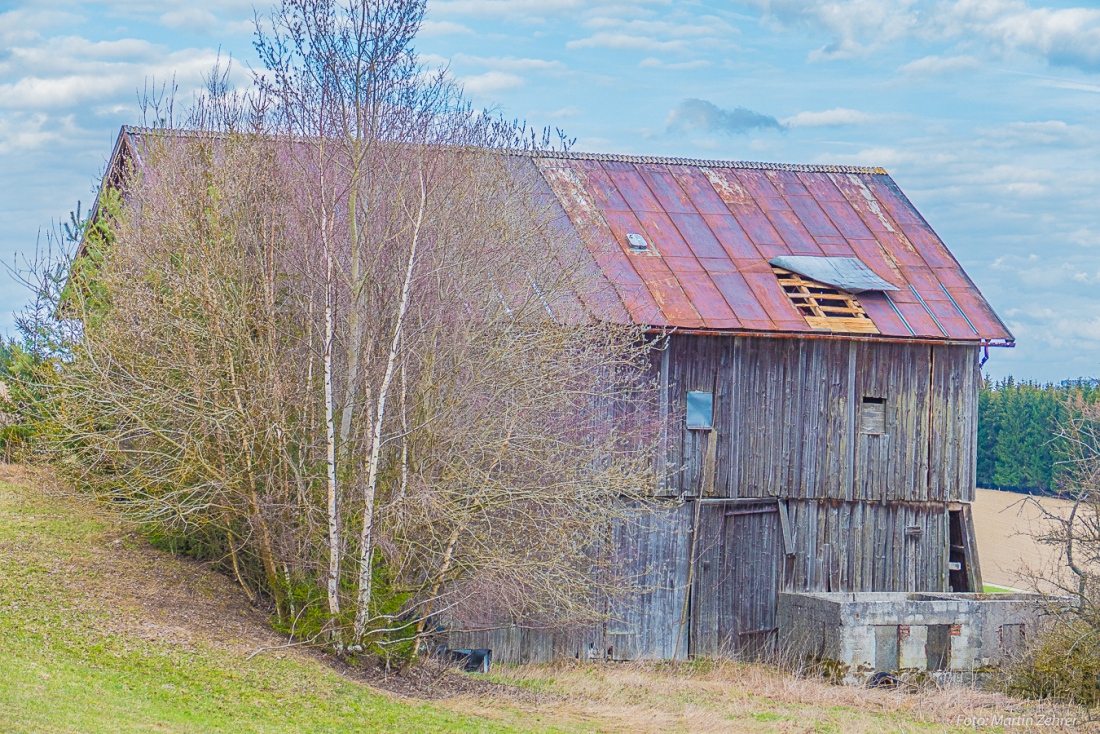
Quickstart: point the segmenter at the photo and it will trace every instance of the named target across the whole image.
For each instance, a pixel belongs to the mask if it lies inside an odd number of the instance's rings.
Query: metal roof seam
[[[671,323],[673,319],[667,309],[667,303],[660,295],[654,291],[644,273],[634,266],[634,261],[627,252],[627,258],[632,267],[642,280],[646,288],[658,305],[667,322]],[[706,320],[699,311],[694,301],[685,290],[677,275],[665,262],[665,266],[671,275],[675,285],[692,311],[702,324],[706,325]],[[608,170],[602,164],[600,168],[604,171],[608,184],[613,187],[626,204],[634,217],[644,230],[644,222],[637,212],[631,206],[625,194]],[[653,243],[658,256],[662,261],[667,256],[661,252],[660,245],[656,242]],[[643,176],[638,176],[641,183],[653,197],[652,190],[645,181]]]
[[[710,283],[714,290],[729,308],[731,314],[736,317],[736,311],[721,292],[714,280],[713,276],[700,260],[698,255],[682,229],[676,222],[676,220],[670,217],[671,225],[687,246],[693,259],[699,266],[701,271]],[[673,182],[679,191],[684,194],[686,200],[691,206],[693,211],[701,217],[700,213],[691,198],[678,181],[673,177]],[[696,308],[694,301],[684,290],[683,284],[679,282],[679,276],[674,272],[678,283],[692,307],[702,322],[706,324],[707,320]],[[655,200],[659,200],[651,184],[646,180],[645,176],[640,176],[641,180]]]

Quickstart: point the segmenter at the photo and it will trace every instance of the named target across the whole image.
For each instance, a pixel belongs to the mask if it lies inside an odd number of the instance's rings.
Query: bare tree
[[[89,267],[72,270],[70,306],[84,328],[49,398],[40,430],[46,452],[67,475],[172,542],[222,561],[254,599],[273,598],[281,623],[295,635],[326,635],[334,644],[414,651],[431,614],[461,620],[481,613],[466,600],[492,588],[494,615],[564,625],[605,615],[609,596],[630,584],[597,567],[609,526],[629,519],[654,489],[658,414],[649,373],[651,344],[637,327],[601,321],[587,309],[586,255],[560,226],[527,149],[550,143],[528,138],[526,128],[474,113],[445,74],[421,70],[410,45],[425,11],[422,1],[286,0],[256,44],[270,71],[254,93],[237,95],[219,68],[181,130],[149,130],[140,136],[142,166],[84,248]]]

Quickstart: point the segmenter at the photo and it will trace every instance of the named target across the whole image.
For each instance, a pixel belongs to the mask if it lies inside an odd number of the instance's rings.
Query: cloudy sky
[[[789,162],[884,165],[940,234],[1018,338],[1016,349],[995,351],[987,367],[991,375],[1050,380],[1100,375],[1100,13],[1091,0],[769,0],[677,2],[673,0],[432,0],[417,46],[426,65],[448,65],[475,103],[535,124],[561,126],[587,151]],[[38,229],[91,199],[120,125],[140,122],[136,92],[148,83],[175,78],[185,103],[219,52],[234,59],[238,85],[246,84],[255,59],[252,43],[253,2],[237,0],[106,0],[102,3],[0,0],[0,258],[9,263],[16,251],[32,250]],[[0,330],[10,330],[10,313],[26,295],[0,274]]]

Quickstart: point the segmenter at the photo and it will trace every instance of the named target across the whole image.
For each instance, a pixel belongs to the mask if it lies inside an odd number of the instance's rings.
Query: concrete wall
[[[860,683],[876,671],[898,672],[963,673],[981,672],[1002,663],[1007,657],[1019,652],[1044,610],[1044,599],[1037,594],[975,594],[880,592],[842,593],[781,593],[778,606],[779,645],[782,653],[834,663],[847,683]]]

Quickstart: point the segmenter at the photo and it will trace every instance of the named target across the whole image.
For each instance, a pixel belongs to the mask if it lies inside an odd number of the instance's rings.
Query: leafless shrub
[[[253,95],[235,95],[217,67],[183,130],[143,133],[140,161],[122,198],[107,206],[72,275],[66,305],[84,327],[45,404],[42,450],[68,477],[180,549],[220,559],[253,598],[271,597],[283,627],[305,637],[324,629],[337,644],[374,644],[415,654],[414,639],[431,613],[475,613],[460,602],[476,589],[494,589],[500,615],[562,625],[604,614],[603,600],[629,583],[595,569],[609,524],[629,517],[656,486],[652,451],[658,435],[653,385],[646,378],[651,345],[637,328],[598,321],[588,312],[584,262],[567,244],[526,160],[498,149],[525,139],[526,130],[473,114],[444,75],[423,74],[408,46],[423,15],[424,3],[407,0],[337,4],[323,0],[288,0],[275,12],[273,34],[259,37],[260,52],[271,71]]]

